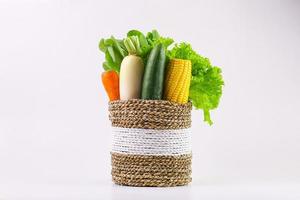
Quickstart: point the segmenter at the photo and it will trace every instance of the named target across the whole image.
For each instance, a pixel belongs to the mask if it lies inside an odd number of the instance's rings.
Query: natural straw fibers
[[[114,127],[131,128],[157,129],[175,129],[190,128],[191,124],[191,112],[192,106],[190,102],[186,104],[179,104],[161,100],[145,100],[133,99],[135,100],[119,101],[113,101],[109,103],[109,110],[110,114],[109,117]]]
[[[170,186],[179,186],[188,184],[191,180],[191,154],[186,155],[172,156],[162,156],[128,155],[124,154],[112,153],[112,173],[113,181],[118,184],[122,185],[137,186],[159,186],[163,187]]]
[[[112,162],[112,179],[116,184],[132,186],[176,186],[185,185],[191,182],[191,135],[190,131],[191,119],[191,103],[183,104],[178,104],[160,100],[139,100],[118,101],[113,101],[109,103],[109,117],[112,123],[113,142],[111,154]]]

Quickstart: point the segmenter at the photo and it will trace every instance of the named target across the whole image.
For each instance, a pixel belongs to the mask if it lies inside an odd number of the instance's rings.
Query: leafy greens
[[[121,63],[124,57],[130,53],[134,52],[140,56],[141,56],[146,64],[147,56],[148,54],[155,45],[160,43],[164,45],[166,48],[173,43],[173,39],[161,37],[157,31],[153,30],[152,32],[148,32],[146,36],[141,32],[137,30],[130,30],[127,34],[127,38],[123,39],[116,39],[112,36],[107,39],[101,39],[99,43],[99,49],[105,53],[105,61],[103,64],[103,68],[106,70],[113,70],[119,72]],[[137,49],[134,47],[138,47]],[[133,45],[130,44],[133,43]]]

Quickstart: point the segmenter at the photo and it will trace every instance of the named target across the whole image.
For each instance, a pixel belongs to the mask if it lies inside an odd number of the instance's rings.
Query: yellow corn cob
[[[164,94],[164,99],[174,102],[183,104],[188,102],[189,91],[191,76],[191,61],[189,60],[175,59],[171,59],[169,62],[165,83]]]

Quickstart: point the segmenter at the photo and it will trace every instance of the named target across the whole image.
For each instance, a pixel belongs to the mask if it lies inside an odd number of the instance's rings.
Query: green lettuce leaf
[[[161,43],[165,48],[166,49],[175,41],[171,38],[167,37],[161,37],[157,31],[155,30],[151,31],[153,32],[148,32],[146,38],[148,42],[148,43],[151,47],[151,49],[158,44]]]
[[[168,52],[169,59],[174,58],[183,59],[187,59],[191,60],[192,66],[192,75],[190,88],[189,95],[189,99],[193,105],[197,109],[202,109],[204,113],[204,121],[208,122],[210,125],[213,123],[210,117],[210,110],[217,108],[222,94],[222,87],[224,83],[221,73],[221,69],[215,66],[212,66],[208,58],[203,57],[193,50],[190,44],[185,43],[175,44],[175,47]]]
[[[160,36],[160,34],[155,30],[151,31],[153,32],[148,32],[146,36],[141,32],[137,30],[131,30],[127,33],[127,37],[137,36],[139,38],[139,42],[141,50],[141,52],[140,56],[146,60],[149,53],[153,48],[155,46],[160,43],[164,45],[165,49],[167,49],[169,45],[171,45],[174,41],[173,39],[165,37]]]
[[[112,36],[108,39],[101,39],[99,43],[99,49],[103,52],[105,53],[105,61],[103,64],[103,68],[106,70],[113,70],[119,72],[121,63],[124,57],[128,55],[128,53],[124,45],[123,40],[120,40],[116,39]]]

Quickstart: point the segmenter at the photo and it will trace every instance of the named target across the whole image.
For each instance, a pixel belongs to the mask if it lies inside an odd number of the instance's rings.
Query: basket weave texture
[[[184,131],[189,130],[191,123],[191,111],[192,107],[190,102],[186,104],[178,104],[167,101],[159,100],[141,100],[135,99],[124,101],[113,101],[109,103],[109,118],[113,126],[118,132],[114,133],[114,146],[119,146],[116,151],[111,151],[112,179],[116,184],[132,186],[161,186],[159,187],[185,185],[191,182],[191,152],[186,153],[186,148],[175,148],[178,146],[190,145],[185,136],[190,134]],[[133,134],[127,136],[119,129],[128,131],[133,130]],[[142,146],[147,154],[142,151],[136,151]],[[149,134],[149,141],[145,141],[145,135]],[[143,136],[143,141],[139,137],[139,130]],[[164,135],[167,130],[169,141]],[[172,139],[172,134],[174,131],[174,136]],[[146,145],[151,143],[151,147]],[[169,148],[170,151],[163,150]],[[185,149],[181,154],[181,149]],[[153,151],[153,155],[149,154]],[[178,145],[176,142],[178,139]]]
[[[186,104],[178,104],[167,101],[159,100],[143,100],[133,99],[135,100],[119,101],[113,101],[109,103],[109,117],[114,127],[132,128],[155,129],[175,129],[190,128],[191,124],[191,112],[192,106],[190,102]]]

